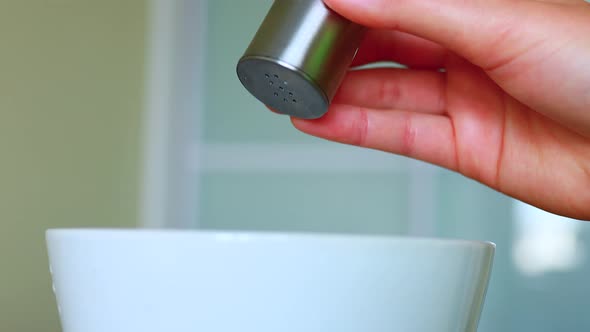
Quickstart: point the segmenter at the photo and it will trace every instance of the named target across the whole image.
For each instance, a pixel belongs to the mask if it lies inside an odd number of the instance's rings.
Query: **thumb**
[[[555,29],[572,18],[576,6],[544,2],[503,0],[330,0],[323,0],[329,7],[350,20],[371,28],[400,30],[438,43],[484,69],[493,69],[508,62],[561,32]],[[558,34],[555,38],[560,38]]]

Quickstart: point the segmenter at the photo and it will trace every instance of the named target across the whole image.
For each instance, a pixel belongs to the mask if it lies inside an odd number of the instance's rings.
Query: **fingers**
[[[357,0],[324,0],[328,6],[351,20],[372,28],[400,30],[435,42],[459,54],[483,68],[492,67],[514,57],[528,49],[542,38],[546,38],[553,34],[551,27],[554,18],[564,16],[555,6],[559,5],[527,1],[491,0]]]
[[[365,64],[383,61],[393,61],[407,66],[412,68],[427,69],[437,69],[443,67],[447,51],[441,46],[433,42],[403,32],[388,30],[369,30],[366,35],[365,39],[361,45],[352,66],[366,65]]]
[[[586,69],[590,63],[588,37],[590,30],[590,4],[577,5],[538,1],[483,0],[325,0],[326,4],[349,19],[373,28],[398,30],[433,41],[481,68],[506,92],[527,106],[586,137],[590,137],[590,114],[587,110],[590,104],[590,77]]]
[[[438,114],[445,113],[445,92],[446,74],[441,72],[398,69],[387,69],[376,69],[353,71],[349,72],[334,99],[333,103],[353,105],[376,109],[399,109]]]
[[[454,170],[457,168],[454,135],[451,120],[443,115],[439,115],[401,111],[387,111],[344,105],[334,104],[324,118],[316,120],[310,120],[292,119],[294,126],[305,133],[337,142],[365,147],[407,156]]]

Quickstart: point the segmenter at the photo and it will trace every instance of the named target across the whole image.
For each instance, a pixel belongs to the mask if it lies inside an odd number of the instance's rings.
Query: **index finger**
[[[327,5],[340,14],[357,23],[376,29],[387,29],[403,31],[437,43],[483,68],[492,68],[520,55],[535,44],[555,34],[552,27],[557,21],[570,19],[560,10],[564,5],[544,2],[496,0],[329,0],[324,0]]]
[[[393,61],[412,68],[423,69],[438,69],[443,67],[447,51],[445,48],[431,41],[399,31],[377,29],[368,31],[353,62],[353,66],[358,66],[381,61]]]

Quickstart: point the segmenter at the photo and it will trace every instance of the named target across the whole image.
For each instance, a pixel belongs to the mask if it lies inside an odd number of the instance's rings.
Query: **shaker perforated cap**
[[[253,57],[243,58],[238,67],[238,74],[242,83],[248,91],[263,103],[274,110],[287,115],[303,118],[319,118],[327,112],[329,101],[327,96],[324,92],[310,77],[300,70],[280,61],[263,57]]]
[[[319,118],[325,114],[341,82],[349,68],[364,34],[364,28],[347,20],[326,7],[322,0],[276,0],[261,25],[250,45],[238,63],[237,72],[240,81],[249,92],[260,101],[277,112],[298,118],[311,119]]]

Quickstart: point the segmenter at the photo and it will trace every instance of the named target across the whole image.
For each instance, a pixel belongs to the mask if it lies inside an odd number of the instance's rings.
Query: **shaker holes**
[[[287,103],[291,102],[293,103],[297,103],[297,99],[293,98],[295,97],[293,92],[287,90],[288,82],[286,81],[279,81],[276,89],[273,93],[274,97],[279,97],[283,98],[283,102]],[[275,81],[272,79],[279,79],[279,74],[269,74],[267,73],[263,76],[270,81],[268,81],[270,86],[275,86]]]

